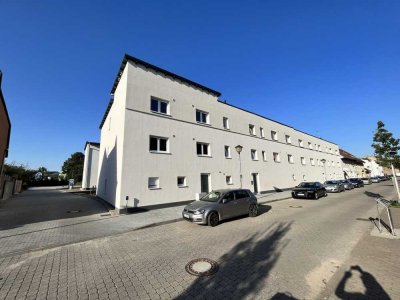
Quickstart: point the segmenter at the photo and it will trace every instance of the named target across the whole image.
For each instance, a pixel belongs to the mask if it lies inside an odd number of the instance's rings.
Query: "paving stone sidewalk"
[[[327,299],[331,300],[338,299],[378,299],[382,300],[389,299],[400,299],[400,284],[399,280],[400,252],[400,208],[392,208],[391,211],[396,234],[397,238],[390,238],[390,234],[386,232],[379,234],[375,225],[371,224],[371,231],[365,235],[353,250],[348,260],[336,273],[328,283],[325,291],[321,294],[320,299]],[[382,212],[381,216],[384,222],[388,223],[386,212]]]

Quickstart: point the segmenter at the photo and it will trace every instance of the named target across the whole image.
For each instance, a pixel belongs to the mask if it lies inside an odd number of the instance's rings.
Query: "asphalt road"
[[[369,186],[315,200],[285,200],[262,206],[261,214],[255,218],[240,218],[225,222],[214,228],[195,225],[184,221],[127,233],[39,251],[3,256],[0,261],[0,299],[24,298],[75,299],[130,299],[134,298],[149,299],[191,298],[207,299],[220,298],[279,299],[315,299],[338,268],[347,258],[361,237],[369,231],[372,225],[367,219],[376,215],[374,197],[378,194],[388,198],[393,197],[393,188],[387,181]],[[190,260],[203,257],[218,261],[219,270],[214,276],[201,278],[188,274],[184,267]]]

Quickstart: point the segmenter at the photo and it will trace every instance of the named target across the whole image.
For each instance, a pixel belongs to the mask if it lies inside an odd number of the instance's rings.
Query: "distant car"
[[[381,181],[385,181],[389,179],[385,176],[378,176],[378,177]]]
[[[371,182],[374,183],[379,183],[381,180],[377,177],[371,177]]]
[[[308,198],[317,199],[323,196],[327,196],[327,193],[323,185],[319,182],[302,182],[296,187],[292,190],[292,197],[295,198]]]
[[[346,190],[350,190],[354,189],[354,185],[348,180],[339,180],[340,183],[342,183],[345,189]]]
[[[345,188],[343,184],[339,181],[335,180],[330,180],[332,181],[326,181],[324,184],[324,186],[327,192],[340,192],[345,191]]]
[[[258,213],[258,206],[257,199],[251,191],[246,189],[225,189],[223,190],[214,190],[202,197],[199,201],[195,201],[185,206],[182,213],[182,217],[186,220],[199,224],[206,224],[213,227],[217,225],[221,221],[238,216],[247,214],[251,217],[256,217]]]
[[[354,187],[358,188],[363,187],[364,187],[364,184],[362,180],[358,178],[352,178],[348,180],[354,185]]]
[[[371,179],[369,178],[363,178],[361,179],[364,185],[370,185],[371,183]]]

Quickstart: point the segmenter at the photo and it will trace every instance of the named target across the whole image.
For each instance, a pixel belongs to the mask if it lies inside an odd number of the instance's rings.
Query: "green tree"
[[[375,151],[375,156],[377,159],[377,163],[385,167],[390,167],[392,162],[395,168],[400,168],[400,158],[399,154],[400,146],[400,140],[393,137],[393,134],[386,129],[385,125],[382,121],[378,121],[377,128],[373,137],[373,144],[371,145]]]
[[[46,168],[42,166],[43,167],[39,167],[38,170],[38,172],[42,173],[41,174],[41,180],[45,180],[47,179],[47,175],[48,171],[47,168]]]
[[[74,179],[76,183],[77,182],[81,182],[82,180],[84,160],[84,154],[80,152],[75,152],[77,153],[72,154],[70,158],[67,159],[64,163],[62,167],[62,172],[67,175],[67,179]]]
[[[34,170],[30,169],[27,165],[20,164],[19,166],[17,163],[13,162],[12,163],[4,165],[4,172],[5,174],[21,180],[25,183],[30,183],[28,182],[34,181],[34,177],[38,170]]]

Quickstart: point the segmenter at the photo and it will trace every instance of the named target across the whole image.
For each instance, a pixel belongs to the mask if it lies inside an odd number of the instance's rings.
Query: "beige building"
[[[366,176],[365,171],[364,164],[363,160],[358,158],[350,153],[342,149],[339,149],[340,156],[341,156],[343,172],[344,172],[344,176],[346,176],[349,178],[362,178]]]
[[[101,132],[97,187],[97,195],[118,208],[129,206],[147,206],[192,200],[198,198],[200,194],[214,189],[235,188],[241,187],[250,189],[256,193],[265,193],[277,190],[289,189],[303,181],[323,181],[327,179],[344,178],[338,145],[298,130],[290,126],[240,108],[219,100],[219,92],[180,76],[125,54],[111,92],[112,97],[100,126]],[[236,151],[238,145],[242,147],[240,154]]]

